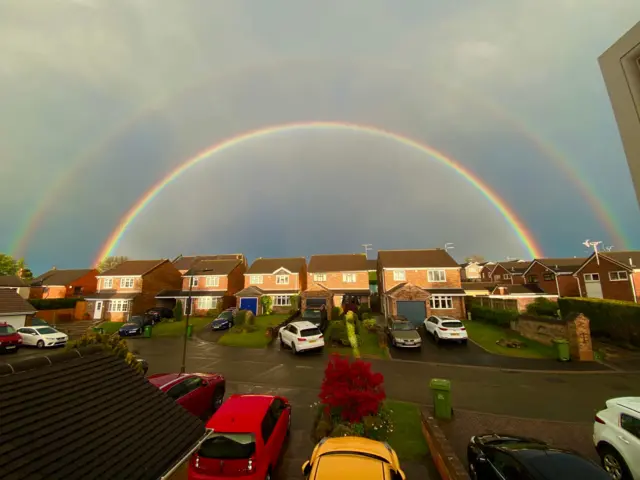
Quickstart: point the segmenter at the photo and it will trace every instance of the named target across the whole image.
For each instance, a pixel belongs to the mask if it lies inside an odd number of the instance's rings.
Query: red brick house
[[[378,276],[382,310],[385,315],[402,315],[417,325],[421,325],[426,317],[433,315],[450,315],[464,320],[466,314],[464,300],[465,293],[461,285],[461,267],[443,248],[419,250],[383,250],[378,252]]]
[[[235,294],[243,288],[246,265],[241,259],[214,260],[200,259],[191,266],[182,276],[182,289],[162,290],[156,295],[157,305],[172,308],[176,305],[177,300],[180,300],[186,314],[189,295],[192,300],[192,308],[191,313],[195,315],[204,315],[210,310],[235,306],[236,302]]]
[[[524,276],[524,272],[529,266],[531,262],[523,261],[509,261],[507,262],[498,262],[494,265],[489,275],[490,277],[490,281],[497,283],[521,284],[528,283],[533,283],[531,282],[527,282]]]
[[[50,299],[80,297],[95,293],[97,289],[97,280],[96,276],[100,273],[95,269],[56,269],[55,267],[47,272],[37,277],[31,281],[31,288],[29,294],[29,299]]]
[[[576,297],[580,296],[580,289],[578,279],[573,275],[581,266],[585,262],[586,258],[574,258],[542,258],[533,260],[523,274],[528,284],[536,284],[546,294],[570,297]]]
[[[124,262],[117,266],[98,275],[98,287],[96,293],[84,296],[87,302],[86,311],[94,320],[125,321],[133,315],[140,315],[150,308],[156,306],[156,295],[163,290],[179,290],[182,283],[182,277],[171,261],[164,259],[159,260],[131,260]]]
[[[291,304],[291,295],[299,295],[306,289],[307,281],[307,266],[305,257],[294,257],[292,258],[259,258],[254,261],[244,274],[244,288],[236,293],[240,309],[250,310],[257,315],[262,313],[260,298],[266,295],[272,297],[272,311],[284,313],[299,306]]]
[[[239,252],[235,254],[202,255],[190,256],[186,256],[180,255],[172,261],[174,265],[180,272],[183,275],[197,263],[202,260],[239,260],[243,263],[246,271],[247,265],[247,261],[245,256]]]
[[[493,280],[493,276],[492,278],[491,273],[495,265],[495,262],[484,262],[481,264],[480,273],[480,281],[485,282],[492,282]]]
[[[612,251],[590,255],[572,276],[577,278],[579,285],[579,292],[582,297],[600,298],[633,302],[638,303],[638,297],[640,293],[640,251]]]

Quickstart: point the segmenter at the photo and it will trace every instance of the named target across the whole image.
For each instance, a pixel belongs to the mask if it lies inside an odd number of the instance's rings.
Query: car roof
[[[191,376],[191,374],[168,373],[166,374],[157,374],[149,376],[147,378],[151,384],[161,389],[170,387],[174,384],[180,379]]]
[[[384,465],[388,464],[379,459],[357,454],[341,453],[332,454],[328,453],[320,457],[317,462],[315,479],[348,480],[355,478],[378,479],[384,480],[386,478]]]
[[[305,321],[298,321],[294,322],[291,322],[290,325],[294,325],[295,326],[299,329],[312,328],[318,328],[316,327],[318,326],[311,322]]]
[[[433,317],[443,321],[460,321],[460,319],[451,316],[443,315],[441,316],[435,316]]]
[[[607,403],[610,404],[614,404],[626,408],[640,414],[640,397],[618,397],[610,399]]]
[[[498,447],[509,452],[523,464],[536,480],[552,480],[570,478],[579,478],[583,480],[605,480],[610,478],[608,474],[597,465],[571,450],[556,448],[549,445],[529,444],[513,444],[508,448]]]
[[[338,437],[328,438],[324,440],[318,451],[319,456],[337,453],[344,453],[370,455],[374,455],[383,459],[390,463],[392,459],[391,453],[384,443],[375,440],[359,437],[348,436],[346,437]]]
[[[207,422],[206,428],[222,432],[256,432],[260,431],[262,421],[266,412],[273,401],[277,397],[270,395],[238,394],[231,395]]]

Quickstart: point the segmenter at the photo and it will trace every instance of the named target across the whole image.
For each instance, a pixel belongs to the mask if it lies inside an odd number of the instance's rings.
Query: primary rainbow
[[[443,164],[451,168],[464,177],[469,183],[480,191],[496,208],[508,223],[526,249],[531,258],[542,258],[543,254],[536,240],[523,223],[498,195],[475,174],[438,150],[426,144],[418,142],[403,135],[395,133],[373,126],[343,122],[331,121],[316,121],[310,122],[281,124],[266,127],[242,133],[211,146],[181,164],[154,185],[136,201],[109,236],[101,248],[95,260],[96,265],[106,257],[110,256],[128,227],[149,203],[169,184],[190,168],[202,161],[212,156],[245,142],[278,133],[312,129],[340,129],[364,133],[394,140],[424,153]]]

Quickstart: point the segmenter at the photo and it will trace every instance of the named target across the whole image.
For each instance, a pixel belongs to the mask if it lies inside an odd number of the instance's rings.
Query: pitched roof
[[[482,290],[486,290],[491,291],[497,285],[492,282],[461,282],[461,286],[464,290],[475,291]]]
[[[446,250],[438,248],[434,249],[412,250],[382,250],[378,252],[383,268],[439,268],[459,267],[458,263],[451,256]]]
[[[0,315],[19,314],[32,314],[36,312],[36,308],[19,295],[18,293],[10,289],[0,289]]]
[[[531,262],[523,261],[510,261],[506,262],[499,262],[494,266],[494,270],[499,265],[501,266],[511,274],[514,275],[522,275],[530,266]]]
[[[259,287],[255,286],[250,286],[238,291],[235,295],[238,297],[246,297],[261,296],[266,292]]]
[[[23,287],[28,285],[21,278],[16,275],[0,275],[0,287]]]
[[[230,259],[226,260],[199,260],[195,263],[192,266],[184,275],[198,275],[202,274],[209,275],[227,275],[235,268],[243,262],[238,259]]]
[[[369,271],[367,256],[363,253],[356,254],[321,254],[311,256],[308,268],[309,273],[339,272],[362,271]]]
[[[625,266],[630,269],[640,269],[640,251],[609,251],[607,252],[598,253],[598,255],[604,256],[609,258]]]
[[[65,270],[53,269],[37,277],[31,281],[31,286],[65,286],[94,271],[91,269],[69,269]]]
[[[575,257],[571,258],[540,258],[535,260],[549,269],[557,273],[574,273],[585,261],[588,257]]]
[[[367,259],[367,270],[372,271],[378,270],[377,269],[377,259]]]
[[[219,255],[209,255],[187,256],[180,256],[173,260],[172,262],[178,270],[188,270],[192,268],[197,261],[204,260],[244,260],[244,254],[221,254]]]
[[[246,273],[251,274],[271,274],[280,268],[284,268],[294,273],[298,273],[303,269],[306,264],[306,259],[303,257],[293,257],[291,258],[259,258],[254,261],[249,268]]]
[[[169,261],[165,259],[161,259],[159,260],[129,260],[122,263],[113,268],[101,273],[100,276],[137,276],[145,274],[164,263]]]
[[[189,452],[205,434],[204,424],[155,387],[118,357],[104,352],[100,346],[92,346],[73,351],[53,354],[48,356],[12,362],[10,366],[0,364],[0,410],[4,413],[0,436],[0,471],[9,478],[120,478],[157,480]]]

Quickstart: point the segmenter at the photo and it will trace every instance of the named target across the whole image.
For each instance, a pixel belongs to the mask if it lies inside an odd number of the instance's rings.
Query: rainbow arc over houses
[[[539,258],[544,256],[534,236],[514,212],[498,194],[473,172],[445,154],[428,145],[391,131],[368,125],[334,121],[310,121],[273,125],[242,133],[217,143],[186,160],[160,180],[144,193],[126,213],[101,247],[95,259],[96,264],[112,254],[129,227],[141,213],[161,192],[164,188],[192,167],[201,162],[227,150],[234,148],[245,142],[259,139],[275,134],[317,129],[334,130],[343,130],[366,134],[395,141],[421,152],[432,159],[452,169],[460,175],[489,201],[504,218],[527,251],[531,258]]]

